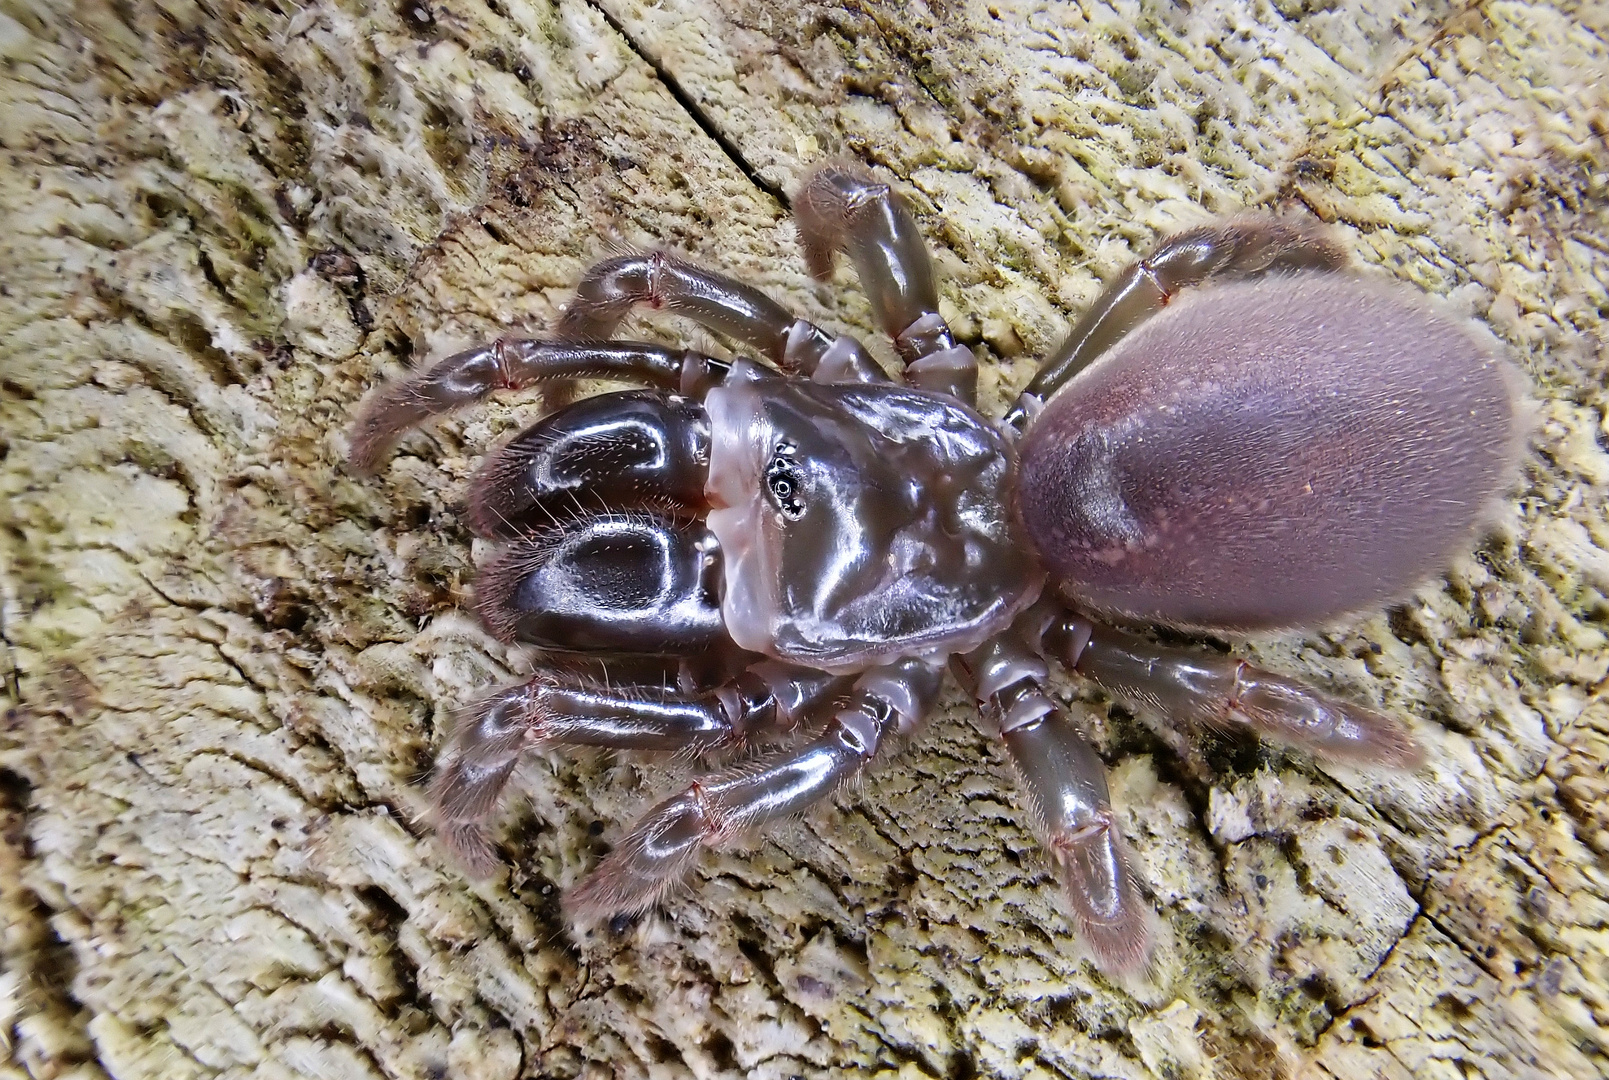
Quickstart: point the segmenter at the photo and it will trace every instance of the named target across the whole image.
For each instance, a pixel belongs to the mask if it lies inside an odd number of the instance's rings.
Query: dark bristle
[[[527,433],[522,433],[489,455],[478,470],[470,484],[466,513],[469,527],[476,535],[490,539],[508,540],[531,534],[535,529],[527,519],[530,507],[517,505],[517,493],[527,490],[526,475],[533,461],[541,452],[541,445],[533,445]]]
[[[551,544],[558,537],[537,533],[525,537],[510,545],[480,571],[475,580],[475,602],[476,612],[487,629],[502,642],[518,641],[519,622],[523,613],[517,602],[519,592],[527,577],[542,565],[550,553]]]

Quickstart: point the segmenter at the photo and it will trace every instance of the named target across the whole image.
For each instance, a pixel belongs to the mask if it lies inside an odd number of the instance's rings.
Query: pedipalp
[[[637,342],[578,343],[522,338],[507,338],[445,357],[418,374],[388,383],[366,401],[349,435],[349,460],[360,473],[372,473],[404,432],[431,419],[483,399],[498,390],[520,388],[546,381],[591,378],[623,379],[692,393],[725,377],[730,365],[696,352]]]

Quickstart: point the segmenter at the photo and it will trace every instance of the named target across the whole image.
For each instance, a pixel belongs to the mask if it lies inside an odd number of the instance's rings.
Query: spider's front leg
[[[418,375],[393,381],[371,396],[350,433],[350,460],[359,471],[372,473],[406,430],[499,391],[560,379],[603,378],[636,381],[694,396],[726,377],[731,365],[699,353],[638,342],[606,341],[636,305],[662,308],[746,344],[782,370],[833,383],[881,383],[889,378],[853,337],[831,333],[794,315],[756,288],[665,252],[655,251],[605,258],[587,269],[556,327],[558,340],[510,338],[448,356]],[[921,388],[950,393],[971,404],[975,398],[977,366],[971,351],[958,345],[938,312],[931,263],[910,212],[898,195],[857,169],[830,165],[814,172],[799,193],[799,231],[813,272],[824,278],[836,249],[847,250],[855,261],[882,322],[907,362],[906,379]]]
[[[437,762],[431,793],[439,836],[470,873],[489,874],[497,866],[487,829],[514,771],[524,754],[555,745],[591,746],[618,750],[692,752],[747,743],[760,736],[790,731],[848,692],[850,678],[763,660],[748,667],[729,683],[698,693],[661,686],[621,686],[547,670],[523,684],[500,690],[469,707],[456,720],[452,737]]]
[[[921,388],[951,394],[970,404],[976,399],[977,363],[970,350],[958,344],[939,313],[931,260],[907,205],[892,189],[855,166],[830,165],[815,170],[798,191],[795,209],[800,239],[812,274],[825,280],[836,250],[850,254],[883,329],[892,337],[906,365],[905,380]],[[753,287],[662,251],[617,256],[597,263],[585,273],[557,328],[560,335],[573,340],[606,339],[636,305],[662,308],[749,345],[783,370],[807,375],[824,382],[885,382],[887,377],[853,337],[832,334],[792,314]]]
[[[588,269],[557,325],[559,340],[509,338],[448,356],[417,375],[392,381],[368,399],[350,433],[350,460],[360,472],[373,472],[405,431],[497,392],[547,381],[592,378],[633,381],[695,397],[726,377],[732,365],[691,350],[674,349],[643,342],[605,341],[636,304],[666,309],[755,348],[776,366],[827,382],[888,382],[887,377],[853,337],[833,335],[794,315],[755,288],[662,251],[607,258]]]
[[[748,345],[785,372],[804,374],[822,382],[887,382],[889,378],[854,338],[829,332],[795,316],[754,287],[660,250],[617,256],[596,263],[586,271],[556,330],[568,340],[607,339],[636,305],[664,309]]]
[[[571,892],[566,904],[582,918],[602,918],[645,910],[690,870],[705,848],[716,847],[772,822],[802,812],[860,773],[895,734],[909,732],[926,717],[938,695],[944,667],[925,660],[908,659],[870,670],[854,679],[852,695],[819,736],[797,749],[701,779],[649,811],[591,875]]]

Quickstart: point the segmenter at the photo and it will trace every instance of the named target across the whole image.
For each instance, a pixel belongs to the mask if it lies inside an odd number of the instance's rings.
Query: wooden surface
[[[777,4],[740,0],[403,0],[399,3],[6,3],[0,4],[0,597],[5,705],[0,741],[0,1077],[763,1077],[1572,1078],[1609,1075],[1609,701],[1605,310],[1609,307],[1609,15],[1601,4],[1366,2]],[[713,858],[653,918],[575,940],[556,902],[641,809],[686,779],[687,764],[555,754],[535,761],[499,840],[512,868],[491,882],[465,882],[419,822],[424,777],[452,707],[523,669],[463,612],[477,559],[460,514],[466,480],[486,448],[545,404],[512,396],[408,439],[381,477],[364,481],[343,467],[345,424],[375,381],[465,342],[546,326],[582,267],[617,243],[666,244],[760,284],[810,318],[876,339],[850,273],[819,289],[804,277],[781,196],[812,162],[841,154],[883,167],[910,197],[942,272],[944,314],[982,357],[985,407],[997,411],[1108,275],[1169,230],[1250,205],[1317,214],[1371,271],[1417,283],[1492,327],[1534,387],[1537,433],[1518,495],[1481,551],[1397,607],[1315,638],[1239,643],[1250,656],[1406,716],[1432,756],[1412,777],[1327,770],[1267,747],[1215,742],[1200,780],[1136,719],[1115,712],[1098,740],[1166,940],[1154,980],[1116,986],[1080,958],[996,751],[957,696],[905,753],[803,821]],[[710,345],[683,325],[645,319],[639,334]]]

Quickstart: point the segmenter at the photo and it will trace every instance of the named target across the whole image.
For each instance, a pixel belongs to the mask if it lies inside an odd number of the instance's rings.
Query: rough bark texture
[[[0,735],[0,1077],[641,1077],[1583,1077],[1609,1074],[1609,646],[1605,311],[1609,306],[1609,16],[1601,4],[1376,0],[1077,4],[1025,0],[774,4],[757,0],[399,0],[387,3],[0,3],[0,454],[5,719]],[[811,318],[876,339],[848,270],[827,290],[804,277],[781,196],[811,163],[836,154],[872,161],[902,183],[939,258],[946,315],[984,359],[985,408],[999,409],[1102,280],[1163,232],[1248,205],[1315,212],[1376,272],[1415,282],[1489,324],[1528,374],[1539,418],[1516,509],[1477,554],[1400,606],[1324,636],[1244,643],[1251,656],[1409,717],[1432,762],[1412,777],[1327,770],[1266,747],[1213,743],[1203,780],[1136,720],[1115,711],[1099,734],[1121,815],[1168,936],[1154,980],[1115,986],[1079,957],[999,756],[958,697],[906,753],[801,822],[714,858],[656,916],[575,941],[556,902],[639,810],[686,776],[687,764],[554,754],[533,764],[528,799],[498,835],[511,869],[488,883],[463,880],[419,821],[424,776],[452,707],[521,668],[462,611],[478,557],[460,519],[465,481],[486,447],[545,404],[511,397],[409,438],[380,479],[359,480],[343,466],[345,424],[375,381],[463,342],[548,324],[582,267],[617,242],[669,245],[761,284]],[[641,333],[697,343],[684,326],[645,320]]]

